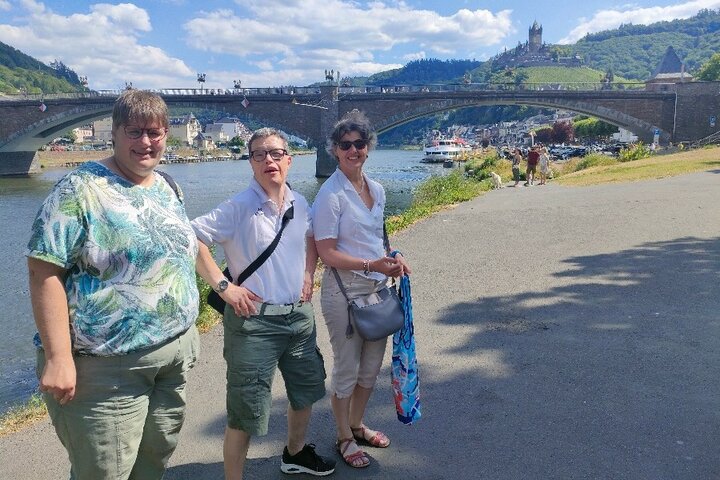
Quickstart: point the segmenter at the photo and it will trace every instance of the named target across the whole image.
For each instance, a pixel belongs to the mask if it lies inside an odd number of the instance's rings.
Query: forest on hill
[[[25,92],[30,94],[53,93],[67,93],[83,91],[84,87],[76,73],[60,61],[55,61],[47,65],[25,54],[9,45],[0,42],[0,93],[15,94],[19,92]]]

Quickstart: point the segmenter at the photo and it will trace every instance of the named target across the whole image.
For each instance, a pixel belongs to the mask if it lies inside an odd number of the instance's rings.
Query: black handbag
[[[346,337],[351,338],[355,329],[362,338],[369,341],[376,341],[393,334],[402,328],[405,323],[404,311],[395,286],[386,287],[377,292],[352,299],[349,298],[336,269],[330,268],[348,304],[348,326],[346,330]]]
[[[287,224],[294,216],[294,202],[292,202],[290,208],[288,208],[282,218],[281,227],[272,242],[238,277],[237,282],[233,282],[228,267],[223,272],[224,276],[232,283],[240,285],[267,260],[279,243],[281,235]],[[226,303],[219,294],[214,289],[209,292],[207,299],[207,304],[220,313],[224,314]]]

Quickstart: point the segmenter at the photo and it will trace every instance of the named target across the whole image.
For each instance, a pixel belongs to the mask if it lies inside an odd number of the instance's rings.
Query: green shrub
[[[619,153],[618,161],[623,162],[633,161],[649,157],[651,154],[649,147],[641,142],[631,145],[627,148],[622,149]]]

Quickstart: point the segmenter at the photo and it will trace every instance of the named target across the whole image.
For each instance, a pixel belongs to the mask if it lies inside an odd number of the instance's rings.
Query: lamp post
[[[204,73],[198,73],[197,76],[197,82],[199,83],[200,87],[200,92],[202,95],[203,91],[203,86],[206,80],[206,74]]]
[[[79,80],[84,89],[87,89],[88,83],[87,76],[81,76],[80,75]]]
[[[235,93],[238,93],[242,88],[241,80],[238,79],[233,81]]]
[[[132,89],[133,87],[133,86],[132,82],[128,81],[125,81],[125,89],[128,90]]]

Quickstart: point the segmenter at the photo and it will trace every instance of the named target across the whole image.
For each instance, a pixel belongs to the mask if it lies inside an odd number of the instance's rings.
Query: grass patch
[[[472,177],[466,177],[458,168],[449,174],[444,176],[432,177],[420,185],[416,191],[411,206],[400,214],[388,218],[386,222],[389,235],[403,229],[424,218],[448,206],[469,200],[490,189],[490,181],[479,181]]]
[[[45,418],[47,413],[47,409],[42,397],[39,393],[34,393],[26,403],[11,408],[0,417],[0,437],[16,432]]]
[[[606,160],[579,170],[578,166],[583,160],[575,159],[557,167],[559,171],[555,181],[559,184],[570,186],[585,186],[609,183],[629,182],[663,178],[713,169],[720,168],[720,149],[714,147],[663,155],[654,155],[639,160],[620,162],[614,159]]]

